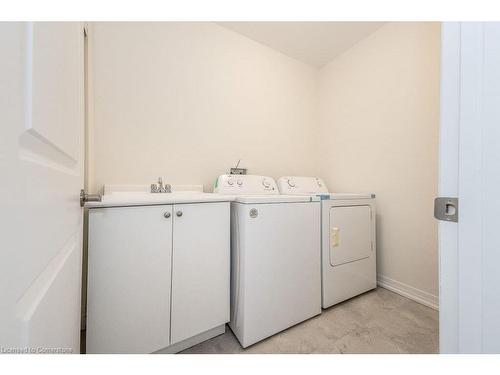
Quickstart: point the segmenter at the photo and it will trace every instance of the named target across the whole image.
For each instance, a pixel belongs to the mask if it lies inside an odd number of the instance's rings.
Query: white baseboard
[[[382,275],[377,275],[377,284],[381,287],[389,290],[408,298],[438,311],[439,307],[439,300],[438,296],[433,295],[429,293],[392,279]]]

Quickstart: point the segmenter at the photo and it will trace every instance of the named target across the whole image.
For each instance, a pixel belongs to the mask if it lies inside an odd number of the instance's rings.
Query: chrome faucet
[[[164,185],[161,177],[158,178],[158,183],[156,184],[151,184],[151,193],[171,193],[171,186],[170,184],[166,184]]]

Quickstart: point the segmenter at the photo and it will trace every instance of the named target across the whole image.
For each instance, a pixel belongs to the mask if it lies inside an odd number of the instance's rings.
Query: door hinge
[[[454,197],[436,197],[434,203],[434,217],[439,220],[447,221],[452,222],[458,222],[458,207],[459,205],[458,198]]]

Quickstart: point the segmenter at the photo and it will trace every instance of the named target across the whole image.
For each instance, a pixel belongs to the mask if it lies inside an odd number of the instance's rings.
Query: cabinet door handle
[[[183,214],[183,212],[181,211],[177,211],[176,213],[177,217],[181,217]]]
[[[164,215],[164,217],[168,219],[169,217],[170,219],[171,213],[169,212],[165,212]]]

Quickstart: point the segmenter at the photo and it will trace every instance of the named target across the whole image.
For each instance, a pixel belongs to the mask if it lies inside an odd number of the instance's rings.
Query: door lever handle
[[[93,194],[89,194],[85,193],[84,189],[81,189],[80,194],[80,206],[83,208],[86,202],[100,202],[103,200],[102,199],[101,195]]]

